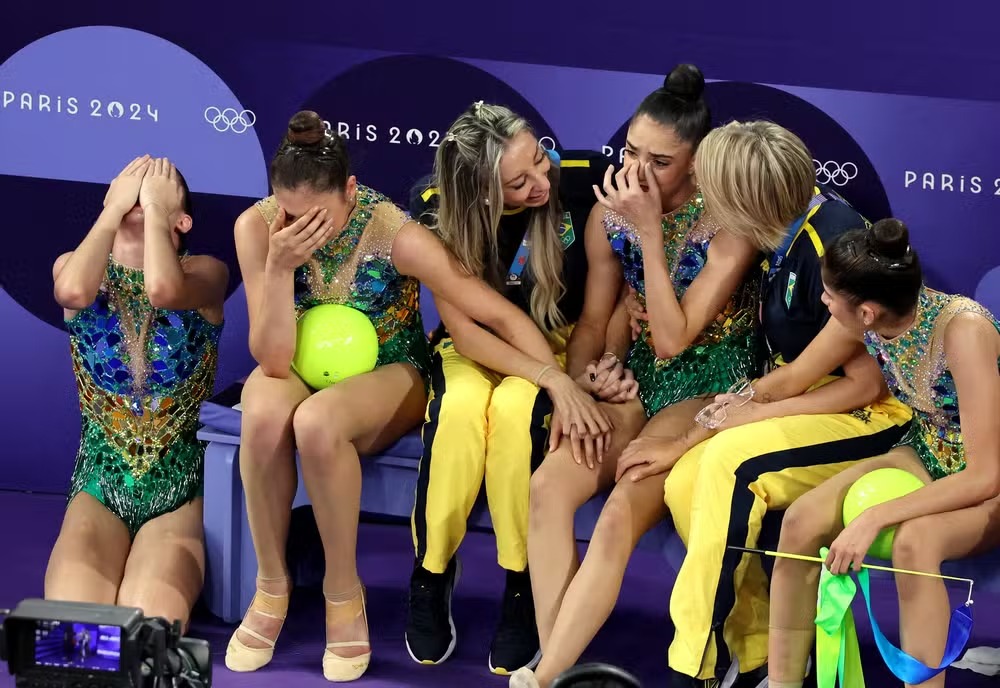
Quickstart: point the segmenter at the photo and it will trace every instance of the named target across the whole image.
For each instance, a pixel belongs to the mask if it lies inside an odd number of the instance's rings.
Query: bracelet
[[[540,386],[539,384],[541,379],[544,375],[544,374],[554,367],[550,364],[544,367],[536,376],[534,383],[536,386]]]

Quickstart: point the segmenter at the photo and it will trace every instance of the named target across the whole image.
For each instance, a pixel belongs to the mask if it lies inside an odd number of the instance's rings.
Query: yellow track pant
[[[432,361],[432,385],[422,436],[424,447],[418,474],[415,503],[411,521],[417,560],[430,572],[442,574],[465,536],[468,519],[485,479],[488,506],[497,543],[498,563],[505,569],[518,572],[526,569],[530,474],[540,465],[546,453],[552,402],[533,382],[517,377],[507,377],[484,368],[455,351],[449,338],[438,343]],[[564,348],[564,338],[560,336],[558,348]]]
[[[671,595],[670,612],[676,632],[669,650],[669,666],[678,672],[701,679],[724,676],[733,654],[738,660],[741,673],[754,670],[767,662],[769,598],[768,581],[758,556],[726,549],[728,545],[756,547],[763,517],[768,510],[784,510],[798,497],[856,462],[886,453],[902,436],[912,413],[908,407],[891,398],[849,414],[809,415],[776,418],[727,430],[693,448],[679,460],[665,481],[665,499],[678,532],[688,549]],[[836,379],[829,376],[820,385]]]

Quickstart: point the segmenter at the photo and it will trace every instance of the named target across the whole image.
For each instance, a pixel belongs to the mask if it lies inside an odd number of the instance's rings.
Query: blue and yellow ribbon
[[[966,578],[866,564],[862,564],[862,570],[854,574],[834,576],[824,565],[821,570],[815,622],[816,628],[817,688],[865,688],[859,645],[851,607],[859,585],[863,595],[876,644],[886,665],[896,678],[910,685],[921,684],[937,675],[959,659],[971,636],[973,622],[971,609],[973,580]],[[871,605],[869,569],[965,582],[969,584],[969,593],[966,603],[952,611],[943,659],[938,667],[929,667],[892,644],[880,630]],[[825,564],[829,549],[823,548],[818,557],[731,546],[730,549],[770,556]]]

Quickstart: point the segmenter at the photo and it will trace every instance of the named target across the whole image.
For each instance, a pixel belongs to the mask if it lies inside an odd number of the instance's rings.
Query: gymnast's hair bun
[[[904,223],[894,218],[887,218],[877,222],[872,226],[870,244],[872,249],[879,255],[885,258],[894,260],[903,258],[906,254],[910,244],[909,240],[908,229]]]
[[[313,111],[300,111],[293,116],[289,122],[286,137],[289,143],[300,146],[307,145],[315,145],[323,140],[327,132],[326,126],[319,114]]]
[[[705,82],[703,74],[694,64],[679,64],[664,78],[663,90],[672,95],[685,101],[694,102],[700,100],[704,92]]]

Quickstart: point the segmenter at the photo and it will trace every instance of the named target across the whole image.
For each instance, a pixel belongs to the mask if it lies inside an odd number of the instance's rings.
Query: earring
[[[489,206],[490,204],[489,199],[485,199],[484,201],[485,205]]]

